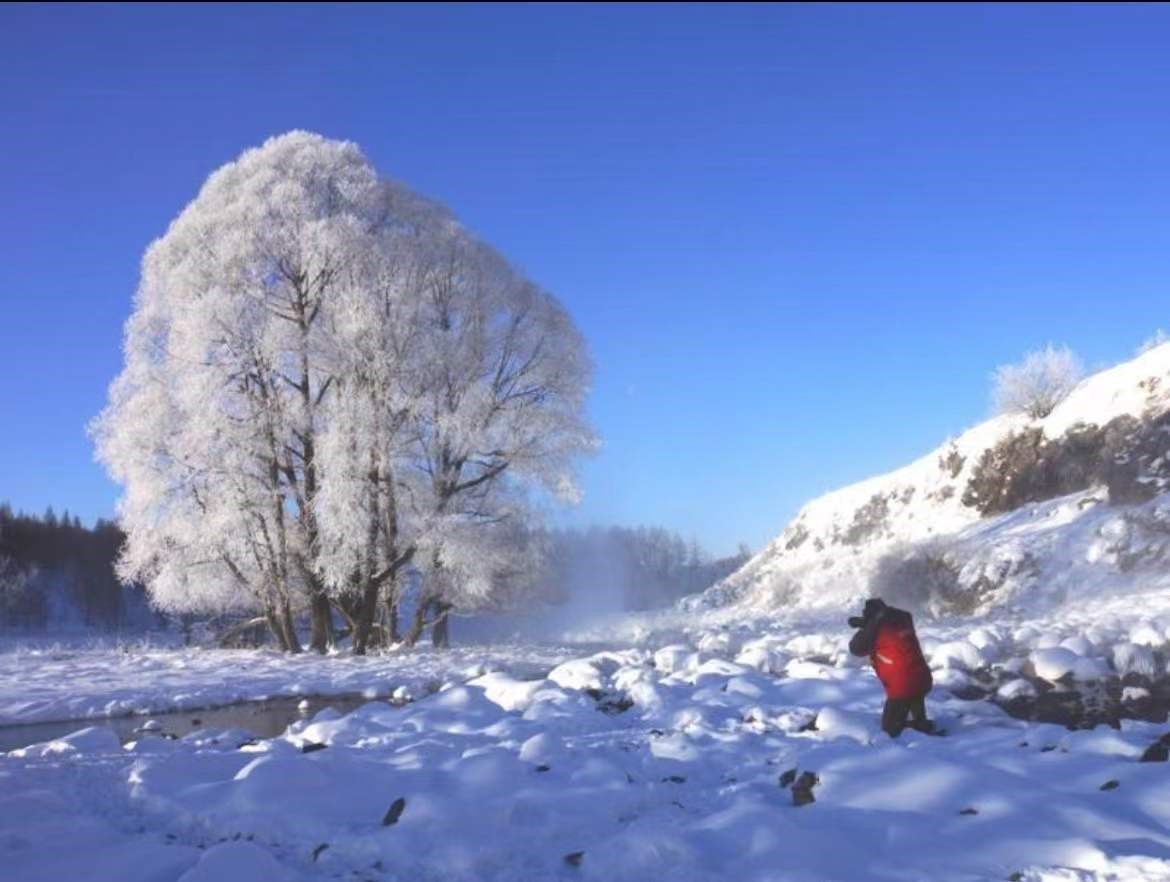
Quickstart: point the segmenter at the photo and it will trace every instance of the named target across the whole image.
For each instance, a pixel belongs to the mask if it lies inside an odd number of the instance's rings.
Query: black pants
[[[909,699],[887,699],[882,713],[881,724],[882,729],[892,737],[897,737],[907,725],[907,717],[911,718],[909,725],[919,731],[928,732],[933,731],[933,724],[926,718],[925,695]]]

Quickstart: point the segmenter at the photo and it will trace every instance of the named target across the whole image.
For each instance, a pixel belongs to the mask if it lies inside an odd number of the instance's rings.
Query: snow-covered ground
[[[524,676],[545,671],[574,654],[570,648],[540,645],[459,648],[439,653],[427,649],[383,655],[331,657],[307,653],[292,657],[269,650],[166,649],[145,644],[110,648],[103,645],[29,644],[0,651],[0,726],[194,709],[277,697],[363,694],[370,698],[392,696],[396,691],[412,697],[437,689],[441,683],[482,667],[504,668]]]
[[[996,670],[1010,683],[1163,672],[1170,605],[1152,597],[1031,621],[990,620],[975,628],[943,623],[920,628],[938,683],[928,705],[946,737],[908,733],[892,741],[877,726],[882,694],[870,670],[843,651],[849,632],[838,622],[697,623],[691,617],[640,629],[641,646],[599,652],[530,646],[352,658],[285,658],[269,653],[152,650],[129,654],[16,652],[0,657],[6,719],[28,719],[49,707],[160,710],[181,703],[333,689],[384,694],[400,684],[412,688],[416,700],[401,709],[376,699],[345,716],[327,710],[272,739],[253,742],[246,731],[199,731],[176,741],[150,735],[124,746],[100,724],[71,736],[0,756],[0,864],[9,880],[73,879],[211,882],[264,879],[473,880],[597,879],[602,880],[1170,880],[1170,763],[1138,761],[1168,726],[1135,721],[1083,731],[1014,720],[989,701],[961,701],[952,694],[977,670]],[[807,771],[816,777],[812,802],[798,807],[789,779]]]

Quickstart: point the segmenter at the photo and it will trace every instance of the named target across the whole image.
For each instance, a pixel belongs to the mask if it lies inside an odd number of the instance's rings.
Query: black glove
[[[848,625],[853,628],[863,628],[867,620],[860,616],[848,617]]]

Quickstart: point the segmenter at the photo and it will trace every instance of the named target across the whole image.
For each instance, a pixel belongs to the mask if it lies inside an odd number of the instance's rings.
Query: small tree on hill
[[[1055,347],[1050,344],[1043,349],[1028,353],[1020,363],[997,367],[993,375],[995,409],[997,413],[1023,413],[1035,419],[1046,417],[1075,387],[1083,375],[1083,369],[1079,359],[1067,346]]]

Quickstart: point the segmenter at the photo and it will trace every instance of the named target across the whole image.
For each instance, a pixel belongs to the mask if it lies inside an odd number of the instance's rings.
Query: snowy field
[[[7,879],[226,882],[237,880],[646,880],[1170,880],[1170,764],[1139,760],[1170,726],[1137,721],[1079,731],[1013,719],[992,702],[953,696],[982,672],[995,671],[1002,691],[1025,692],[1047,678],[1068,685],[1085,678],[1162,676],[1170,616],[1151,599],[1131,599],[1058,621],[992,622],[969,632],[946,626],[920,628],[937,681],[927,706],[947,736],[930,738],[911,731],[892,741],[876,727],[882,694],[870,670],[842,650],[849,631],[833,624],[640,629],[640,646],[608,651],[522,646],[353,658],[285,658],[265,652],[24,650],[0,655],[5,721],[47,719],[61,712],[156,711],[263,695],[363,691],[382,696],[402,685],[415,700],[402,708],[375,699],[344,717],[328,709],[266,741],[241,730],[202,730],[175,740],[152,734],[123,746],[101,722],[74,735],[0,756],[0,858]]]
[[[478,665],[505,668],[521,676],[534,676],[569,658],[575,650],[553,646],[509,646],[432,652],[426,649],[406,653],[357,657],[322,657],[312,653],[290,656],[264,650],[165,649],[147,645],[112,648],[92,645],[31,644],[0,652],[0,726],[63,720],[84,719],[195,709],[279,697],[364,694],[368,697],[417,696]]]

